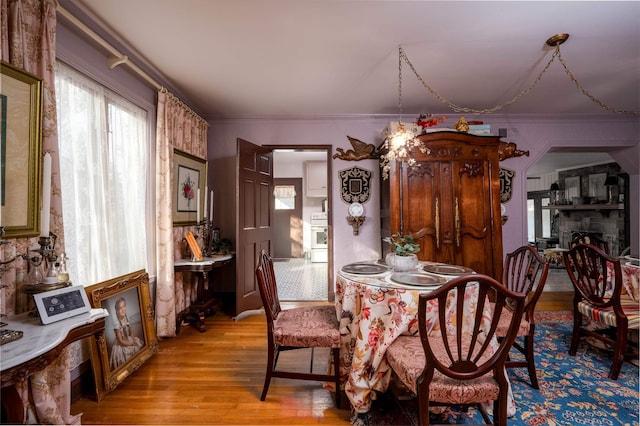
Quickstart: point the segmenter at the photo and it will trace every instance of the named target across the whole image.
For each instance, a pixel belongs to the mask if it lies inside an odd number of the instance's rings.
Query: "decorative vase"
[[[417,255],[413,254],[407,255],[398,255],[394,253],[388,253],[385,257],[385,261],[387,265],[391,267],[395,271],[403,272],[411,270],[415,268],[419,264]]]

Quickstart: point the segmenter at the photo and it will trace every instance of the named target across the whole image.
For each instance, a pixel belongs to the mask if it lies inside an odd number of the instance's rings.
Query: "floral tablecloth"
[[[639,294],[640,280],[640,268],[636,266],[630,265],[625,264],[623,259],[621,259],[622,280],[624,289],[626,293],[631,297],[631,299],[637,302],[640,300]],[[613,264],[608,264],[608,267],[613,268]],[[613,271],[609,272],[613,274]]]
[[[390,344],[400,335],[413,335],[418,336],[417,317],[419,295],[424,289],[396,284],[389,280],[390,272],[374,275],[362,275],[348,274],[341,271],[337,274],[336,285],[336,311],[340,322],[341,344],[341,382],[354,411],[361,413],[368,412],[377,391],[383,392],[388,388],[391,378],[391,369],[386,360],[385,353]],[[477,305],[477,293],[469,291],[467,306],[473,310]],[[508,415],[515,415],[515,404],[510,392],[509,398]],[[437,308],[427,310],[436,320],[431,322],[437,323]],[[489,303],[485,308],[490,309]]]
[[[630,298],[637,303],[640,299],[639,289],[640,285],[640,268],[626,263],[628,260],[624,258],[620,258],[622,277],[622,296]],[[615,273],[613,263],[607,261],[607,280],[606,284],[605,295],[610,297],[613,291],[613,285],[612,278]],[[599,280],[601,283],[602,279]]]

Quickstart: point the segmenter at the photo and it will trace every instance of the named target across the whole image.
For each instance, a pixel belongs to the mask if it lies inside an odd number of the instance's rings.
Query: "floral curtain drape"
[[[207,136],[208,124],[173,95],[161,89],[158,95],[156,158],[156,206],[157,272],[156,305],[156,335],[166,337],[175,336],[177,313],[192,303],[195,293],[191,282],[183,279],[182,274],[174,275],[174,259],[181,259],[181,244],[184,233],[190,231],[195,233],[195,228],[173,227],[173,201],[172,191],[173,149],[176,148],[200,158],[207,158]]]
[[[41,214],[50,214],[51,232],[57,235],[56,247],[64,249],[64,237],[61,206],[55,87],[55,59],[56,7],[54,1],[38,0],[0,0],[1,30],[0,56],[3,60],[43,79],[43,113],[42,146],[43,153],[50,153],[52,157],[52,188],[51,211]],[[70,416],[70,368],[73,350],[69,345],[56,361],[43,370],[16,386],[24,402],[25,418],[28,423],[75,424],[80,422],[80,415]],[[18,284],[23,282],[26,277],[27,265],[21,258],[6,266],[7,270],[2,277],[2,281],[6,286],[2,299],[2,311],[8,315],[26,310],[26,296],[19,293]],[[11,259],[17,254],[26,253],[29,247],[37,246],[37,238],[17,238],[2,246],[2,259]],[[33,406],[28,403],[31,398]]]

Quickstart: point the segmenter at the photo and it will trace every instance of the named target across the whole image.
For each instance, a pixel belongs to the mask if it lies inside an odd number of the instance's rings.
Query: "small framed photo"
[[[92,353],[92,362],[100,364],[102,377],[96,378],[96,383],[103,382],[104,388],[98,387],[98,401],[107,393],[116,388],[118,384],[135,371],[147,360],[158,351],[158,343],[155,330],[153,306],[150,297],[148,274],[143,270],[87,287],[86,291],[93,307],[106,309],[109,314],[106,321],[104,339],[100,339],[97,349],[98,353]]]
[[[573,177],[569,177],[565,178],[564,185],[565,183],[566,199],[569,201],[577,197],[581,197],[581,191],[580,176],[575,176]]]
[[[607,173],[598,173],[596,174],[591,174],[588,176],[589,180],[589,196],[594,200],[607,200],[607,193],[606,188],[604,185],[607,177]]]
[[[58,321],[91,311],[91,307],[83,286],[75,285],[40,293],[33,294],[34,300],[42,323],[46,325]]]
[[[173,154],[173,175],[172,179],[173,209],[173,221],[174,225],[195,225],[202,217],[204,213],[207,173],[207,161],[182,151],[174,149]]]

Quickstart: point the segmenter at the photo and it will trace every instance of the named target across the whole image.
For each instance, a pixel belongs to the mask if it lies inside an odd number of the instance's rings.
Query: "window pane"
[[[527,199],[527,206],[528,238],[528,242],[536,242],[535,229],[535,199]]]
[[[542,219],[542,237],[547,238],[551,237],[551,214],[552,210],[546,209],[541,209]],[[541,198],[541,206],[548,206],[550,202],[550,198]]]
[[[275,207],[276,210],[291,210],[295,209],[295,199],[296,193],[294,185],[277,185],[274,187]]]
[[[146,112],[128,101],[62,63],[56,63],[56,86],[61,188],[66,252],[69,258],[68,265],[71,280],[77,284],[89,285],[142,269],[146,269],[146,201],[147,185],[153,185],[153,179],[148,179],[148,169]]]

